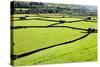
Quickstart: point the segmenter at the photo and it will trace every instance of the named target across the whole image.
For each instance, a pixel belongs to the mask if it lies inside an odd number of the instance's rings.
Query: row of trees
[[[92,11],[84,7],[80,6],[70,5],[72,7],[69,7],[69,5],[64,6],[66,5],[63,6],[59,4],[51,5],[53,4],[47,3],[49,4],[38,2],[21,2],[15,1],[14,3],[14,0],[11,4],[11,6],[15,6],[11,8],[11,12],[13,12],[11,14],[15,13],[16,14],[31,14],[35,13],[33,14],[46,13],[59,13],[64,14],[71,15],[75,16],[73,15],[78,16],[85,16],[83,15],[88,16],[97,16],[97,14],[96,10],[94,10]]]

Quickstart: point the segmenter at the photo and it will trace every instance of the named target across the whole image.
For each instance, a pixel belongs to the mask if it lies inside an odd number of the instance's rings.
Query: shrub
[[[29,17],[27,14],[25,17]]]
[[[20,17],[20,20],[26,20],[26,16],[22,17]]]
[[[87,32],[88,30],[88,33],[92,33],[96,31],[96,29],[94,28],[88,28]]]
[[[91,17],[87,17],[86,16],[85,21],[91,20]]]
[[[65,23],[65,20],[59,20],[59,23]]]

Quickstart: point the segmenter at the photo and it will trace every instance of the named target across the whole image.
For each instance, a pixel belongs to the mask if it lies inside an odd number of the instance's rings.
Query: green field
[[[45,49],[29,54],[26,55],[28,56],[23,56],[15,59],[14,61],[14,65],[29,65],[46,64],[62,63],[77,62],[94,61],[98,60],[97,59],[97,33],[93,33],[87,34],[87,32],[86,30],[90,27],[97,29],[97,21],[82,21],[74,22],[72,21],[81,20],[84,18],[82,17],[70,17],[66,16],[63,18],[62,19],[60,14],[42,14],[38,15],[32,14],[15,14],[13,19],[10,19],[14,21],[10,23],[13,23],[13,29],[11,29],[13,32],[13,43],[15,44],[14,47],[14,55],[15,55],[19,56],[23,54],[32,52],[33,51],[40,50],[38,49],[49,47],[49,48]],[[20,20],[19,17],[24,16],[26,15],[29,16],[26,20]],[[60,20],[64,20],[67,22],[62,24],[58,22]],[[19,26],[22,28],[15,28]],[[50,47],[50,46],[53,46],[55,47],[51,47]],[[56,46],[53,45],[58,45]],[[70,22],[71,20],[72,22]]]

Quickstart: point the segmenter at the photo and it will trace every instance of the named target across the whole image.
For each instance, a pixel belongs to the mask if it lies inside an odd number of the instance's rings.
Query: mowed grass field
[[[61,20],[70,21],[82,20],[84,18],[74,17],[70,17],[66,16],[65,18],[61,18],[61,15],[55,14],[43,14],[39,15],[31,14],[15,14],[13,20],[13,27],[22,26],[27,28],[12,29],[13,31],[13,43],[15,44],[14,47],[14,55],[19,55],[33,51],[43,48],[59,44],[58,46],[53,47],[36,52],[20,58],[18,58],[15,60],[14,61],[14,65],[29,65],[46,64],[64,63],[75,62],[96,61],[97,59],[97,33],[90,33],[88,36],[86,31],[86,30],[83,29],[88,29],[90,27],[98,29],[97,28],[97,22],[91,21],[86,21],[70,22],[66,23],[68,22],[62,24],[57,21]],[[19,17],[24,16],[26,15],[30,17],[27,17],[27,20],[20,20]],[[46,26],[50,26],[51,25],[53,26],[49,27],[44,27]],[[64,43],[63,45],[59,45],[62,43]],[[51,24],[55,24],[53,25]],[[85,36],[86,34],[87,36]]]

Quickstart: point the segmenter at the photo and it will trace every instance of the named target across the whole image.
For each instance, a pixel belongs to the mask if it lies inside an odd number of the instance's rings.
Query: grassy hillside
[[[14,61],[14,65],[26,65],[43,64],[48,64],[61,63],[78,62],[92,61],[96,61],[97,59],[97,33],[90,33],[88,34],[86,30],[90,27],[98,29],[97,28],[97,22],[95,21],[80,21],[74,22],[77,20],[82,20],[83,18],[84,17],[78,18],[80,17],[71,17],[65,16],[65,18],[60,18],[63,16],[59,14],[42,14],[38,15],[32,14],[15,14],[13,19],[12,19],[14,24],[11,30],[13,30],[13,38],[14,36],[13,43],[15,44],[14,47],[14,55],[16,55],[16,59]],[[25,19],[27,20],[20,20],[20,17],[25,16],[25,15],[30,16]],[[59,23],[59,20],[64,20],[67,22],[65,23]],[[22,56],[24,54],[27,56]],[[46,49],[41,49],[41,48],[45,48]],[[56,45],[58,46],[53,46]],[[52,46],[54,47],[49,47]],[[18,27],[19,26],[21,27]],[[40,49],[42,50],[39,50]],[[37,50],[39,51],[36,51]]]

